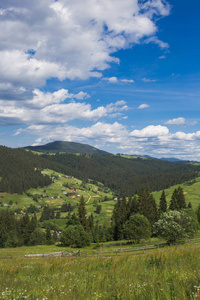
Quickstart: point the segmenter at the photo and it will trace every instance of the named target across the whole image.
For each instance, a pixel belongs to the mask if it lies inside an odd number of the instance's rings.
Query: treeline
[[[43,155],[43,157],[51,161],[67,166],[70,174],[86,182],[90,179],[101,182],[106,186],[122,194],[129,195],[137,194],[139,190],[142,186],[149,186],[152,191],[165,189],[173,185],[182,183],[193,179],[197,176],[200,169],[200,166],[193,165],[188,162],[173,162],[163,161],[156,159],[145,159],[139,158],[133,159],[129,159],[118,156],[109,155],[105,156],[95,156],[67,154],[58,154],[54,155]]]
[[[26,246],[31,245],[43,244],[45,240],[46,236],[44,231],[37,227],[37,220],[36,216],[35,216],[30,219],[28,215],[29,214],[24,215],[21,219],[18,220],[12,212],[8,211],[0,211],[0,246],[1,248],[8,247],[14,247],[26,245]]]

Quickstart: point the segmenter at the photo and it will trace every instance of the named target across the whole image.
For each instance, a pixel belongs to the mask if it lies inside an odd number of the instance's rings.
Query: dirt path
[[[88,192],[84,191],[89,197],[86,203],[87,204],[90,202],[91,198],[91,196]]]

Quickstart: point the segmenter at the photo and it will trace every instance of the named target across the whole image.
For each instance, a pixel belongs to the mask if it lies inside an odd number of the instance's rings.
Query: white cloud
[[[69,90],[63,89],[59,90],[53,93],[48,92],[46,93],[39,91],[41,90],[35,89],[33,92],[34,97],[33,98],[33,99],[27,101],[26,103],[30,104],[31,106],[40,107],[45,107],[49,105],[62,102],[66,99],[69,98],[70,100],[73,96],[73,94],[69,94],[68,91]]]
[[[84,141],[88,140],[95,142],[101,141],[101,143],[121,143],[129,135],[125,127],[117,122],[115,122],[112,124],[98,122],[90,127],[79,128],[75,126],[63,125],[59,126],[45,125],[34,125],[30,126],[25,129],[21,129],[16,132],[15,135],[21,134],[23,133],[37,135],[41,136],[35,140],[34,145],[49,142],[57,139],[69,141]]]
[[[51,62],[44,60],[38,60],[34,58],[29,59],[29,55],[18,50],[11,50],[9,51],[0,51],[0,78],[2,82],[7,83],[11,83],[15,85],[22,86],[22,85],[28,87],[40,86],[44,85],[47,79],[52,77],[56,77],[62,81],[66,76],[66,72],[65,68],[57,63]]]
[[[166,57],[166,55],[162,55],[157,58],[161,59],[165,59]]]
[[[74,100],[69,103],[66,103],[65,99],[81,99],[89,97],[88,93],[80,92],[77,94],[70,94],[67,89],[62,89],[57,91],[53,93],[48,92],[44,93],[37,89],[33,91],[33,98],[26,101],[10,101],[8,106],[8,101],[4,100],[0,100],[0,117],[5,124],[9,124],[10,122],[18,124],[19,123],[30,124],[43,124],[47,123],[52,124],[63,124],[69,121],[77,119],[84,120],[89,120],[94,121],[99,119],[103,117],[115,117],[122,114],[129,109],[125,101],[121,100],[114,103],[111,103],[105,106],[100,106],[95,109],[92,109],[91,104],[83,102],[75,102]]]
[[[169,134],[169,131],[167,127],[159,125],[155,126],[154,125],[150,125],[140,130],[135,130],[130,133],[130,136],[137,137],[152,137],[165,136]]]
[[[85,92],[81,92],[83,91],[80,92],[72,97],[75,98],[78,100],[83,100],[91,97],[90,96],[90,95]]]
[[[86,1],[76,0],[72,1],[66,0],[55,1],[47,0],[23,1],[22,0],[16,1],[8,0],[1,3],[1,14],[0,27],[4,29],[0,31],[0,38],[1,42],[0,49],[1,60],[0,69],[0,81],[5,83],[9,82],[13,84],[33,88],[44,85],[46,80],[52,77],[57,77],[60,81],[66,78],[73,79],[86,79],[90,77],[102,77],[102,71],[108,68],[112,62],[119,63],[119,59],[112,54],[119,50],[131,47],[134,43],[138,43],[145,38],[150,37],[149,41],[153,42],[157,44],[161,47],[166,47],[166,43],[159,41],[155,35],[157,31],[157,27],[155,21],[155,16],[161,17],[169,14],[169,5],[161,0],[148,1],[144,4],[139,4],[137,0],[115,0],[114,4],[112,0],[84,0]]]
[[[176,118],[166,121],[165,124],[168,125],[185,125],[192,126],[197,124],[197,121],[188,121],[184,118],[182,117],[178,117],[180,118]]]
[[[185,118],[181,117],[177,118],[176,118],[166,121],[165,124],[170,125],[181,125],[186,124],[186,122]]]
[[[76,126],[71,126],[67,124],[58,124],[32,125],[24,129],[20,129],[14,133],[17,135],[36,135],[37,137],[34,142],[34,145],[41,144],[60,139],[60,140],[84,142],[93,145],[101,145],[100,148],[104,149],[108,146],[114,145],[119,152],[125,151],[124,153],[144,155],[147,154],[154,157],[172,156],[183,159],[195,159],[200,160],[200,131],[192,133],[177,132],[173,134],[169,132],[167,127],[159,125],[150,125],[140,130],[135,130],[131,132],[123,125],[117,122],[111,124],[99,121],[91,126],[80,128]]]
[[[112,77],[108,78],[106,77],[102,79],[105,80],[111,83],[115,83],[113,84],[118,83],[134,83],[134,80],[132,79],[119,79],[116,77]]]
[[[143,82],[157,82],[155,81],[157,80],[153,79],[142,78]]]
[[[148,104],[142,104],[136,109],[142,109],[150,107]]]
[[[104,80],[109,81],[111,83],[117,83],[118,81],[117,77],[113,77],[107,78],[105,76]]]
[[[121,82],[126,83],[134,83],[134,80],[132,79],[121,79]]]
[[[164,42],[160,40],[155,36],[153,36],[145,40],[145,43],[154,43],[158,45],[161,49],[167,49],[169,48],[169,44],[166,42]]]

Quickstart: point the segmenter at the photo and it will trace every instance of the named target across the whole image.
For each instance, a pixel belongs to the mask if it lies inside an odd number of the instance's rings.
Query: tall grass
[[[184,249],[165,251],[161,250],[139,256],[130,255],[124,254],[120,256],[108,257],[97,256],[89,257],[35,258],[31,259],[24,258],[0,260],[0,299],[71,299],[109,299],[107,300],[116,299],[124,300],[133,299],[135,300],[174,299],[180,300],[185,299],[200,299],[200,251],[198,248]]]

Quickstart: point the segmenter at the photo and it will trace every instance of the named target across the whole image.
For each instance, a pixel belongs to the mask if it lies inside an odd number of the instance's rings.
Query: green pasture
[[[19,258],[0,259],[0,299],[14,300],[15,299],[73,299],[88,300],[99,299],[108,300],[112,299],[129,300],[154,300],[152,299],[166,300],[199,299],[200,295],[200,248],[194,247],[186,246],[181,248],[169,247],[165,249],[156,250],[139,255],[134,255],[131,253],[127,253],[109,256],[101,254],[91,256],[71,257],[59,257],[55,258],[51,257],[29,258],[22,257],[22,252],[15,252]],[[43,246],[46,248],[40,248],[41,246],[29,247],[29,253],[43,253],[44,250],[48,252],[54,250],[53,246]],[[13,249],[6,249],[9,256],[9,250],[13,254]],[[60,252],[64,249],[60,247]],[[0,257],[2,257],[1,253],[2,249],[0,251]],[[20,248],[25,251],[24,247]]]

